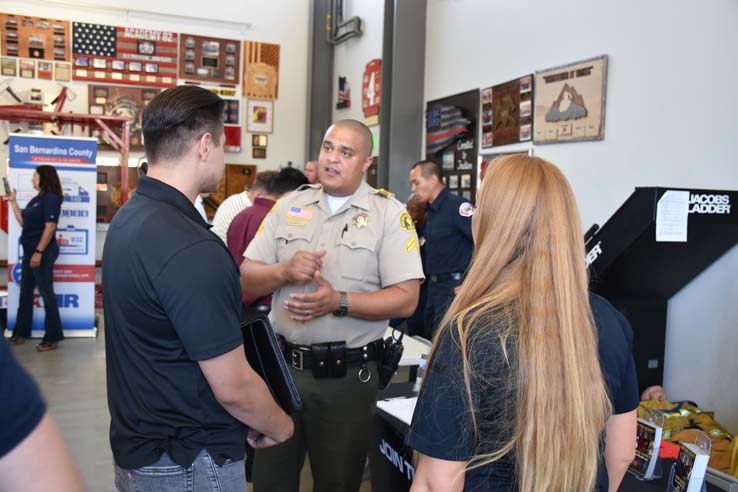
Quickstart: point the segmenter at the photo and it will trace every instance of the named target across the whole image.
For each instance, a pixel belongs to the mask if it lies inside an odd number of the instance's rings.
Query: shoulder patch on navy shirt
[[[460,215],[464,217],[469,217],[473,215],[475,211],[475,209],[473,205],[469,202],[463,202],[459,207],[459,215]]]

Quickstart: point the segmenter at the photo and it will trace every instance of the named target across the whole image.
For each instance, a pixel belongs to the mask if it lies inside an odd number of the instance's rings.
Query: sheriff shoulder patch
[[[412,218],[408,212],[403,212],[400,216],[399,221],[401,229],[408,231],[414,231],[415,227]]]

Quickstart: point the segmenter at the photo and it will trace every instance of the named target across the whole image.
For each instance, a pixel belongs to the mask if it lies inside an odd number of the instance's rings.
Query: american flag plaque
[[[72,28],[73,79],[78,80],[161,87],[172,87],[176,85],[178,69],[178,34],[173,32],[125,27],[119,27],[96,24],[74,22]]]

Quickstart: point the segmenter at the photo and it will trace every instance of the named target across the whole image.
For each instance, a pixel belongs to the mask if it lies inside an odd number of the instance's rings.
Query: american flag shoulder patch
[[[313,209],[309,208],[291,207],[288,212],[287,217],[289,219],[298,219],[308,221],[312,219],[313,215]]]

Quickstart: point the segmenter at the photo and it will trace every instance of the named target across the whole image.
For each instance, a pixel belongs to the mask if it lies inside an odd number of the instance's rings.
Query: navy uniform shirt
[[[115,214],[105,241],[102,270],[105,323],[108,402],[111,418],[110,439],[115,462],[126,470],[153,464],[165,450],[179,466],[188,467],[201,450],[206,449],[220,466],[229,458],[235,461],[243,459],[247,429],[218,403],[197,362],[232,351],[243,343],[240,327],[241,291],[238,269],[224,243],[212,232],[189,200],[177,190],[153,178],[141,177],[136,194]]]
[[[3,338],[0,342],[0,402],[2,402],[2,411],[0,411],[0,458],[9,453],[28,437],[38,425],[45,414],[46,408],[36,384],[16,360],[7,342]]]
[[[449,273],[464,273],[469,265],[473,250],[473,243],[471,227],[471,212],[473,208],[469,202],[444,188],[431,204],[426,205],[426,220],[424,228],[425,241],[425,275],[435,275]]]
[[[21,243],[25,250],[32,251],[36,249],[41,237],[47,222],[58,223],[60,212],[62,199],[56,193],[50,192],[38,195],[31,199],[22,212],[23,224],[21,238]],[[56,235],[54,234],[49,244],[56,244]]]
[[[423,454],[447,461],[468,461],[476,454],[494,451],[511,438],[515,420],[515,388],[509,382],[513,369],[506,363],[499,339],[493,336],[481,339],[469,355],[470,363],[478,377],[472,378],[471,387],[480,433],[489,444],[479,449],[474,441],[473,426],[464,384],[458,336],[446,330],[439,339],[420,393],[406,444]],[[638,406],[638,388],[632,352],[632,329],[626,319],[602,297],[591,294],[591,305],[598,332],[599,356],[608,394],[613,405],[613,414],[629,413]],[[514,457],[509,454],[493,464],[473,469],[466,473],[464,491],[512,492],[516,490]],[[597,491],[608,491],[608,483],[605,465],[601,463],[597,479]],[[511,336],[508,340],[507,352],[513,366],[515,362],[513,341]]]

